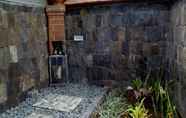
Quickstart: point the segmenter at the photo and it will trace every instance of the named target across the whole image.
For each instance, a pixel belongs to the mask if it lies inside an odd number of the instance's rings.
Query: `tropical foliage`
[[[173,81],[167,80],[163,76],[163,72],[160,68],[160,72],[157,72],[156,75],[151,75],[151,72],[149,72],[144,80],[142,79],[136,79],[131,81],[131,86],[127,87],[126,91],[121,89],[113,90],[109,95],[106,99],[106,100],[100,108],[98,112],[99,115],[96,117],[103,118],[182,118],[177,109],[173,101],[170,96],[169,89],[167,88],[171,88],[172,83],[174,83]]]

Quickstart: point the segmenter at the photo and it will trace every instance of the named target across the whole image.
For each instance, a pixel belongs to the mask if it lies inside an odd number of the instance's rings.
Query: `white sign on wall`
[[[81,35],[75,35],[74,37],[74,41],[83,41],[84,39],[85,38]]]
[[[9,45],[10,56],[11,60],[10,61],[14,63],[17,63],[18,61],[17,48],[16,46],[12,45],[10,47]]]

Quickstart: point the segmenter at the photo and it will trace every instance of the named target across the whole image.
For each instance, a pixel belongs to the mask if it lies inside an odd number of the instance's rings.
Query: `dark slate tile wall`
[[[186,98],[185,100],[186,92],[186,78],[185,80],[186,74],[186,32],[186,4],[185,0],[180,0],[179,2],[175,3],[176,4],[172,6],[170,13],[171,24],[170,27],[170,39],[167,44],[167,53],[168,65],[170,76],[174,81],[175,79],[175,87],[174,85],[173,90],[174,96],[172,97],[176,100],[175,101],[179,107],[179,109],[184,117],[186,114]]]
[[[26,92],[32,88],[38,88],[48,81],[48,65],[47,56],[48,58],[47,49],[47,33],[45,13],[43,8],[35,8],[19,6],[16,6],[0,3],[0,111],[5,108],[9,106],[14,105],[21,101]]]
[[[140,3],[138,4],[132,3],[130,4],[117,4],[101,6],[96,6],[81,8],[74,9],[68,11],[65,18],[66,22],[66,27],[67,50],[69,58],[69,70],[70,76],[69,80],[73,82],[78,82],[99,83],[103,80],[113,80],[117,83],[125,82],[135,78],[144,77],[144,73],[149,69],[154,70],[159,69],[160,65],[164,63],[165,52],[166,46],[166,42],[168,38],[169,28],[168,26],[170,21],[168,8],[165,6],[157,4],[151,5]],[[78,34],[85,36],[85,40],[80,42],[73,41],[73,36]]]

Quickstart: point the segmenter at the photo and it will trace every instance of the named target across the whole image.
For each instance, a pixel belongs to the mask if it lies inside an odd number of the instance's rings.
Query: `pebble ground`
[[[50,87],[39,90],[40,91],[35,90],[28,92],[28,96],[25,101],[21,103],[16,107],[10,109],[0,114],[0,118],[29,118],[27,117],[31,115],[29,114],[36,113],[43,114],[49,117],[50,118],[81,118],[81,115],[82,117],[84,113],[88,112],[88,108],[89,109],[95,105],[95,101],[97,101],[97,99],[105,94],[107,90],[103,88],[95,86],[82,85],[78,84],[66,84],[60,87]],[[62,112],[51,110],[36,108],[35,109],[32,105],[38,101],[39,100],[43,98],[50,93],[55,93],[63,95],[76,96],[81,97],[83,98],[81,102],[76,109],[71,112],[67,113],[68,112]]]

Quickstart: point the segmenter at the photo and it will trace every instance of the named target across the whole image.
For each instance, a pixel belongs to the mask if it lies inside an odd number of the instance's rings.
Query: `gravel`
[[[10,109],[0,114],[0,118],[28,118],[29,115],[33,113],[45,114],[46,115],[51,116],[54,118],[81,118],[85,113],[90,112],[89,109],[97,104],[98,100],[99,99],[105,95],[107,91],[107,89],[98,87],[96,86],[92,86],[76,84],[66,84],[60,87],[49,87],[44,89],[38,90],[40,91],[35,90],[28,92],[28,95],[25,101],[21,103],[16,107]],[[51,110],[44,109],[33,107],[31,106],[34,104],[39,100],[40,100],[50,93],[52,93],[64,95],[75,96],[83,98],[81,102],[77,107],[77,108],[72,111],[73,112],[63,112]]]

